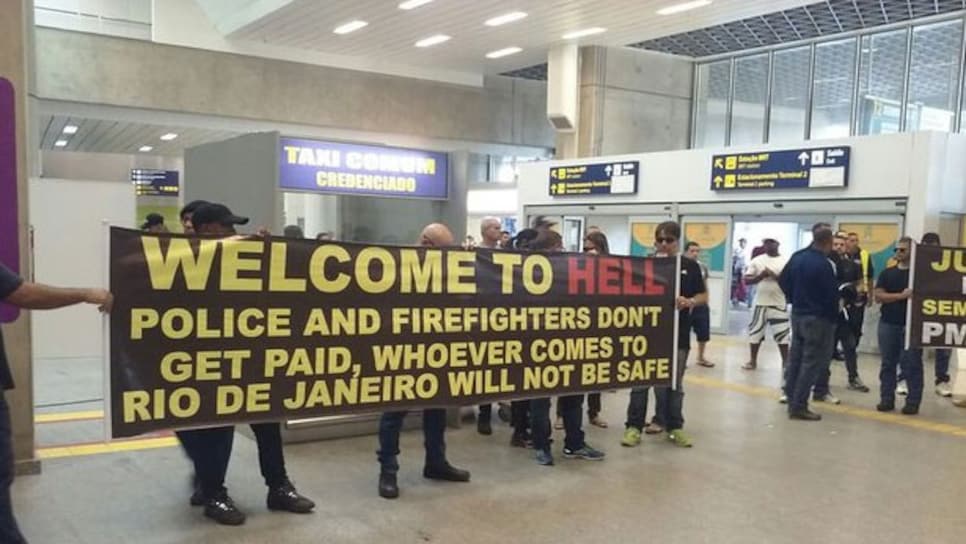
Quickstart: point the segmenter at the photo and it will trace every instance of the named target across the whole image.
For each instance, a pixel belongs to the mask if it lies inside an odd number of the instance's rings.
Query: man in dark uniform
[[[427,409],[422,411],[425,454],[424,477],[430,479],[458,482],[469,482],[470,472],[451,466],[446,458],[444,437],[446,424],[446,409]],[[399,446],[399,439],[403,421],[407,411],[384,412],[380,418],[378,460],[381,466],[377,491],[382,498],[394,499],[400,496],[397,481]],[[424,227],[418,244],[425,247],[452,247],[455,239],[449,228],[439,222]]]
[[[84,303],[99,305],[101,312],[109,312],[112,300],[110,293],[101,289],[62,288],[24,281],[0,262],[0,301],[22,308],[36,310],[54,309]],[[9,407],[6,402],[4,395],[0,392],[0,542],[7,544],[23,544],[27,542],[19,530],[14,516],[10,491],[14,476],[14,460]],[[14,385],[12,374],[4,350],[2,334],[0,334],[0,389],[5,390],[13,389]]]
[[[227,493],[224,482],[233,441],[234,430],[231,426],[184,431],[178,434],[194,464],[200,488],[192,497],[191,505],[205,505],[205,515],[222,524],[239,525],[245,521],[245,516],[235,505]],[[298,493],[289,479],[286,472],[279,422],[250,424],[257,443],[260,468],[268,490],[266,501],[268,509],[300,513],[310,513],[315,506],[314,502]],[[236,234],[235,225],[242,225],[248,222],[247,218],[236,216],[224,204],[206,203],[194,209],[190,218],[195,234],[228,237]]]

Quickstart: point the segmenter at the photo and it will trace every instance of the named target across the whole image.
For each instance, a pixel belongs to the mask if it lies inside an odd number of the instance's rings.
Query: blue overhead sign
[[[131,169],[131,180],[135,187],[137,196],[172,196],[177,197],[179,194],[179,172],[175,171],[148,169]]]
[[[635,194],[638,188],[639,172],[639,161],[618,161],[616,162],[551,167],[549,174],[549,195],[556,196],[602,195],[623,194]]]
[[[711,189],[717,191],[743,190],[748,189],[783,189],[842,188],[847,186],[850,154],[850,146],[831,147],[714,155],[712,159]]]

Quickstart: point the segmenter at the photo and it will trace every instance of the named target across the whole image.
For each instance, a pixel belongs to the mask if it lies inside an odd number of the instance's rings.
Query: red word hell
[[[646,260],[612,257],[582,258],[574,256],[568,259],[568,294],[575,295],[585,294],[590,295],[638,295],[657,296],[664,295],[666,287],[655,282],[652,260]]]

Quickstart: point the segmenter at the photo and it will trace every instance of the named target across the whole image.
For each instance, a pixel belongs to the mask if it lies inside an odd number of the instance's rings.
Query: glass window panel
[[[763,136],[766,102],[769,61],[767,54],[754,55],[735,59],[735,73],[734,96],[732,107],[730,145],[763,143]]]
[[[906,130],[931,130],[948,131],[952,129],[957,98],[960,64],[960,50],[962,35],[962,21],[952,21],[913,28],[911,63],[908,100],[906,116]]]
[[[773,68],[772,99],[769,123],[769,142],[797,142],[804,139],[809,82],[810,46],[776,51],[773,58]]]
[[[731,66],[730,59],[711,63],[699,65],[698,70],[698,84],[694,147],[720,147],[725,145],[727,110],[731,84]]]
[[[857,126],[857,134],[874,134],[898,132],[900,127],[902,93],[905,75],[907,31],[903,29],[863,37],[860,56],[859,95]]]
[[[850,135],[850,121],[854,87],[855,45],[855,38],[825,43],[816,45],[815,66],[815,76],[813,84],[813,98],[811,116],[811,138],[818,139],[846,137]]]

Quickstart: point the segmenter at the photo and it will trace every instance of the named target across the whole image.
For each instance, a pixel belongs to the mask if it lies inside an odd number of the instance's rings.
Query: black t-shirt
[[[0,264],[0,301],[4,300],[24,283],[22,279],[1,263]],[[2,336],[2,332],[0,332],[0,386],[4,389],[12,389],[14,386],[12,375],[6,356]]]
[[[705,283],[700,265],[695,261],[682,255],[681,260],[680,295],[689,299],[706,291]],[[690,349],[690,339],[691,315],[690,310],[684,310],[679,311],[678,349]]]
[[[900,293],[909,286],[909,281],[910,273],[909,269],[901,269],[898,267],[890,267],[881,272],[876,283],[876,288],[882,289],[887,293]],[[890,303],[883,304],[881,310],[881,321],[894,325],[902,326],[906,325],[907,299]]]

